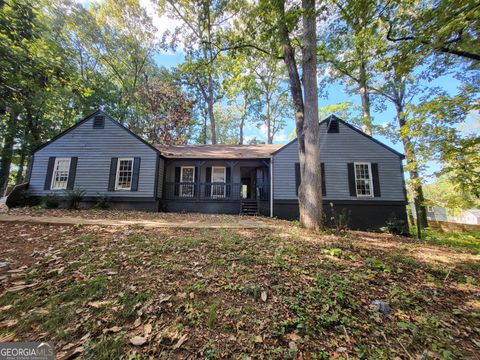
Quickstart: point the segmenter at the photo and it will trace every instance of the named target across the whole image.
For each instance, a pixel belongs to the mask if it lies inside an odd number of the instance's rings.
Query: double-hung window
[[[183,166],[185,167],[181,167],[180,182],[181,180],[180,189],[180,196],[183,197],[194,197],[195,167],[191,166]]]
[[[67,188],[71,158],[56,158],[55,160],[52,177],[51,190],[63,190]]]
[[[371,163],[354,163],[355,173],[355,181],[356,193],[358,197],[373,197],[373,188],[371,167]]]
[[[131,190],[132,184],[133,170],[133,166],[134,158],[118,158],[117,170],[116,175],[115,190]]]
[[[225,197],[225,193],[226,173],[226,168],[224,167],[212,167],[212,192],[211,190],[212,197],[221,198]]]

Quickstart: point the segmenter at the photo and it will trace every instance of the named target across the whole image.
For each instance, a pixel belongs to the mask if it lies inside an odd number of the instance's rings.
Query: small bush
[[[339,233],[348,230],[349,226],[348,226],[350,219],[350,211],[344,208],[341,212],[337,212],[334,207],[333,203],[330,203],[330,207],[331,211],[330,215],[330,219],[329,223],[331,228],[336,232]]]
[[[81,201],[83,200],[86,191],[79,188],[75,188],[75,189],[66,191],[67,203],[68,210],[69,209],[78,209]]]
[[[43,197],[43,204],[45,208],[50,209],[55,209],[59,207],[59,200],[56,194],[54,193],[49,193]]]
[[[408,228],[407,224],[404,220],[396,218],[397,217],[392,216],[386,221],[385,226],[381,228],[382,231],[387,232],[391,234],[401,235],[405,235],[408,234]]]
[[[111,207],[110,198],[105,194],[98,194],[97,200],[96,201],[95,208],[100,209],[108,209]]]

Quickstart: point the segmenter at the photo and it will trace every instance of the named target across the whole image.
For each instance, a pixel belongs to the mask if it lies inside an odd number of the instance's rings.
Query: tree
[[[301,224],[308,229],[317,230],[322,228],[322,204],[320,158],[318,103],[316,46],[316,13],[314,0],[302,0],[303,37],[302,64],[303,88],[301,82],[294,49],[289,34],[297,12],[295,8],[287,12],[285,1],[281,0],[274,2],[277,19],[278,40],[282,50],[283,57],[288,73],[291,93],[294,109],[300,166],[300,176],[301,180],[298,192],[300,219]]]
[[[146,75],[140,89],[140,99],[144,109],[143,124],[139,125],[142,130],[143,137],[153,143],[166,144],[187,144],[191,121],[191,113],[192,101],[188,100],[180,89],[173,84],[166,81],[165,77],[160,74],[155,74],[151,76]]]
[[[478,196],[462,189],[456,181],[452,182],[448,176],[442,176],[437,178],[433,183],[424,185],[425,195],[429,204],[432,205],[443,207],[454,210],[465,210],[473,208],[477,206],[480,200]]]

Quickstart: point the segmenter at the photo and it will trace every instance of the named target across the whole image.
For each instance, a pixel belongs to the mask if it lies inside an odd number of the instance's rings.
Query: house
[[[193,145],[169,146],[150,144],[101,111],[97,111],[35,150],[29,166],[29,191],[32,197],[37,198],[53,193],[63,196],[66,190],[80,188],[86,191],[84,201],[86,206],[93,204],[100,195],[108,195],[113,207],[153,211],[179,211],[234,214],[251,212],[288,219],[297,219],[299,215],[297,189],[300,182],[296,139],[285,145]],[[320,123],[324,206],[327,212],[327,220],[331,218],[330,210],[348,215],[351,228],[378,229],[392,216],[406,221],[406,199],[402,165],[403,155],[333,115]]]
[[[480,209],[471,209],[467,210],[457,211],[440,206],[431,205],[427,205],[426,209],[427,211],[427,220],[437,221],[450,222],[462,224],[475,225],[480,225]]]

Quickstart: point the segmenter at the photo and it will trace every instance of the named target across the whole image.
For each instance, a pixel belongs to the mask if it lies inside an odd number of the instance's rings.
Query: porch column
[[[195,176],[197,179],[194,186],[196,187],[197,191],[196,197],[198,201],[199,200],[201,196],[201,172],[201,167],[206,163],[203,161],[196,161],[195,164],[196,169],[195,170],[196,175]]]
[[[233,183],[234,171],[235,165],[239,162],[237,161],[228,161],[227,164],[230,168],[230,195],[231,199],[233,197],[233,193],[234,189],[233,188]]]

